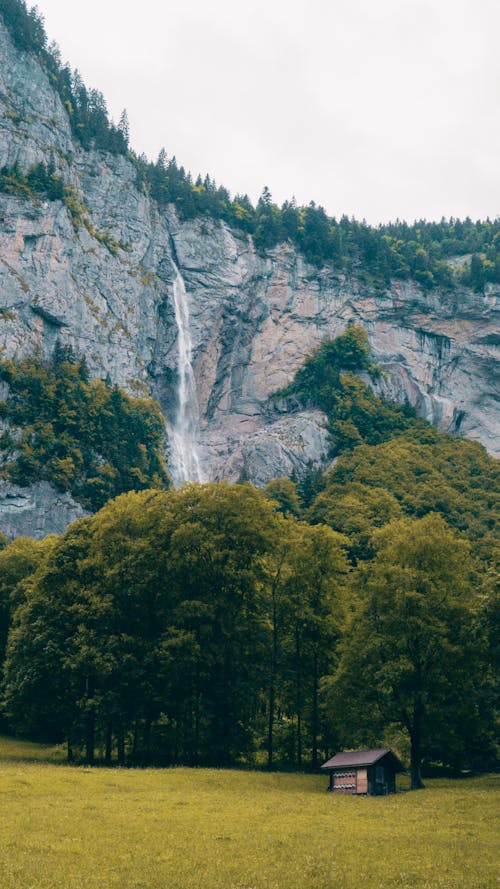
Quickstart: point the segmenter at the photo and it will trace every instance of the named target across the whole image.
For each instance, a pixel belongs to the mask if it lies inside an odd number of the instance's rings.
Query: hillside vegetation
[[[24,762],[25,750],[20,749],[20,762],[16,762],[16,744],[0,738],[0,779],[3,801],[0,813],[0,883],[4,889],[54,889],[55,885],[71,889],[140,889],[226,889],[233,886],[242,889],[332,889],[351,889],[388,887],[434,889],[488,889],[496,884],[495,779],[488,777],[458,781],[430,781],[426,792],[382,798],[335,797],[325,792],[325,776],[284,775],[199,769],[141,770],[93,770]]]
[[[361,326],[352,324],[344,333],[333,340],[326,340],[310,354],[291,382],[277,397],[293,396],[302,407],[318,407],[327,414],[331,456],[339,457],[332,471],[307,478],[299,486],[305,518],[314,524],[324,523],[349,537],[353,556],[366,557],[368,540],[374,529],[403,516],[419,518],[433,511],[440,514],[450,526],[466,535],[477,554],[490,558],[499,529],[499,464],[480,445],[455,436],[440,433],[426,420],[419,418],[408,404],[399,405],[376,396],[360,374],[377,379],[383,373],[372,361],[367,333]],[[276,482],[267,491],[277,492]]]
[[[97,510],[111,498],[129,490],[168,486],[168,479],[162,449],[164,426],[159,407],[152,399],[131,397],[118,387],[98,379],[90,380],[85,361],[76,357],[70,349],[58,346],[51,360],[43,361],[36,355],[16,363],[9,360],[0,361],[0,378],[8,387],[7,396],[0,404],[0,418],[7,422],[7,428],[0,437],[0,475],[23,487],[43,478],[53,483],[58,489],[70,492],[75,499],[91,510]]]

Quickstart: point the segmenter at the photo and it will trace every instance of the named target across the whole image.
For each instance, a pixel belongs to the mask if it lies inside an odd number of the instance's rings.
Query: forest
[[[44,362],[37,354],[17,362],[0,359],[0,379],[7,387],[7,396],[0,403],[0,418],[6,425],[0,435],[0,476],[24,487],[40,479],[49,481],[62,491],[69,491],[76,500],[90,510],[97,510],[111,498],[132,489],[168,486],[169,481],[162,449],[164,429],[163,419],[157,402],[147,398],[133,398],[118,387],[99,379],[90,380],[85,359],[76,357],[71,348],[57,344],[52,357]]]
[[[300,207],[293,198],[278,206],[265,186],[255,207],[247,195],[232,195],[225,187],[217,184],[207,175],[194,177],[162,148],[155,162],[134,152],[129,143],[129,126],[125,110],[117,125],[110,119],[105,99],[100,91],[86,87],[79,73],[62,62],[60,51],[55,42],[49,45],[42,17],[35,7],[30,9],[24,0],[3,0],[0,14],[17,48],[35,55],[47,72],[67,112],[76,144],[86,149],[96,149],[128,157],[135,167],[137,186],[148,192],[161,209],[174,204],[181,219],[204,217],[224,221],[235,230],[252,236],[257,249],[263,254],[280,244],[290,242],[300,251],[307,261],[319,267],[329,263],[342,274],[355,274],[368,286],[383,290],[394,279],[413,279],[423,288],[467,286],[482,294],[488,282],[500,282],[500,219],[479,221],[451,219],[434,222],[419,220],[411,224],[397,220],[389,224],[373,226],[346,216],[330,217],[321,206],[313,202]],[[12,192],[29,197],[41,193],[53,200],[64,199],[73,220],[84,222],[85,214],[76,207],[70,184],[59,181],[53,170],[38,164],[28,172],[6,167],[0,171],[0,191]]]
[[[498,656],[498,464],[480,445],[438,432],[409,409],[379,400],[359,377],[359,371],[377,376],[364,330],[353,324],[336,340],[323,342],[306,360],[287,390],[302,403],[321,406],[328,414],[334,469],[301,480],[277,479],[259,491],[248,483],[191,485],[170,491],[159,457],[158,416],[147,402],[137,418],[135,401],[100,381],[87,382],[85,365],[59,347],[52,366],[31,361],[2,366],[11,391],[3,413],[18,429],[17,457],[6,464],[12,478],[29,483],[38,473],[75,492],[99,491],[93,508],[115,493],[96,514],[71,525],[63,536],[37,541],[19,537],[0,551],[0,661],[3,665],[1,717],[6,728],[39,740],[65,743],[69,760],[125,764],[249,765],[271,768],[315,768],[331,751],[346,746],[390,745],[411,763],[413,787],[422,785],[422,769],[485,769],[494,762]],[[101,449],[114,469],[115,489],[100,487],[96,479],[102,469]],[[138,445],[130,430],[135,429],[153,444]],[[62,396],[57,428],[53,404]],[[76,450],[87,456],[78,464]]]

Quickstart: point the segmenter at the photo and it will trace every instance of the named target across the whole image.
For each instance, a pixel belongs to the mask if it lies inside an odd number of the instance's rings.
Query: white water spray
[[[171,443],[171,467],[174,484],[178,486],[188,481],[204,481],[197,445],[197,438],[199,422],[199,410],[192,361],[192,346],[188,300],[183,278],[178,267],[174,264],[176,275],[173,285],[173,292],[175,315],[178,332],[178,404],[175,420],[169,431]]]

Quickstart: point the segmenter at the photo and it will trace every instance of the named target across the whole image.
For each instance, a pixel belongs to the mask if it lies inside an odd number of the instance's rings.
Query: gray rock
[[[325,415],[320,411],[305,411],[290,416],[284,417],[258,430],[239,443],[239,447],[229,457],[219,477],[235,481],[242,479],[250,479],[255,485],[262,486],[279,476],[291,476],[301,478],[310,470],[316,470],[328,462],[329,443]]]
[[[61,534],[71,522],[86,515],[82,507],[72,499],[71,494],[59,492],[45,480],[28,487],[18,487],[0,479],[0,532],[9,538],[29,536],[40,540],[48,534]]]

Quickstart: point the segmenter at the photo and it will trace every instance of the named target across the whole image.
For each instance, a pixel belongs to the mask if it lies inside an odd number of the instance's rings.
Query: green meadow
[[[430,780],[425,790],[382,798],[333,797],[325,792],[327,782],[324,776],[188,768],[131,770],[65,766],[61,750],[0,737],[0,886],[4,889],[240,889],[338,889],[348,887],[453,887],[481,889],[498,885],[497,846],[495,826],[497,777],[489,776],[458,780]]]

